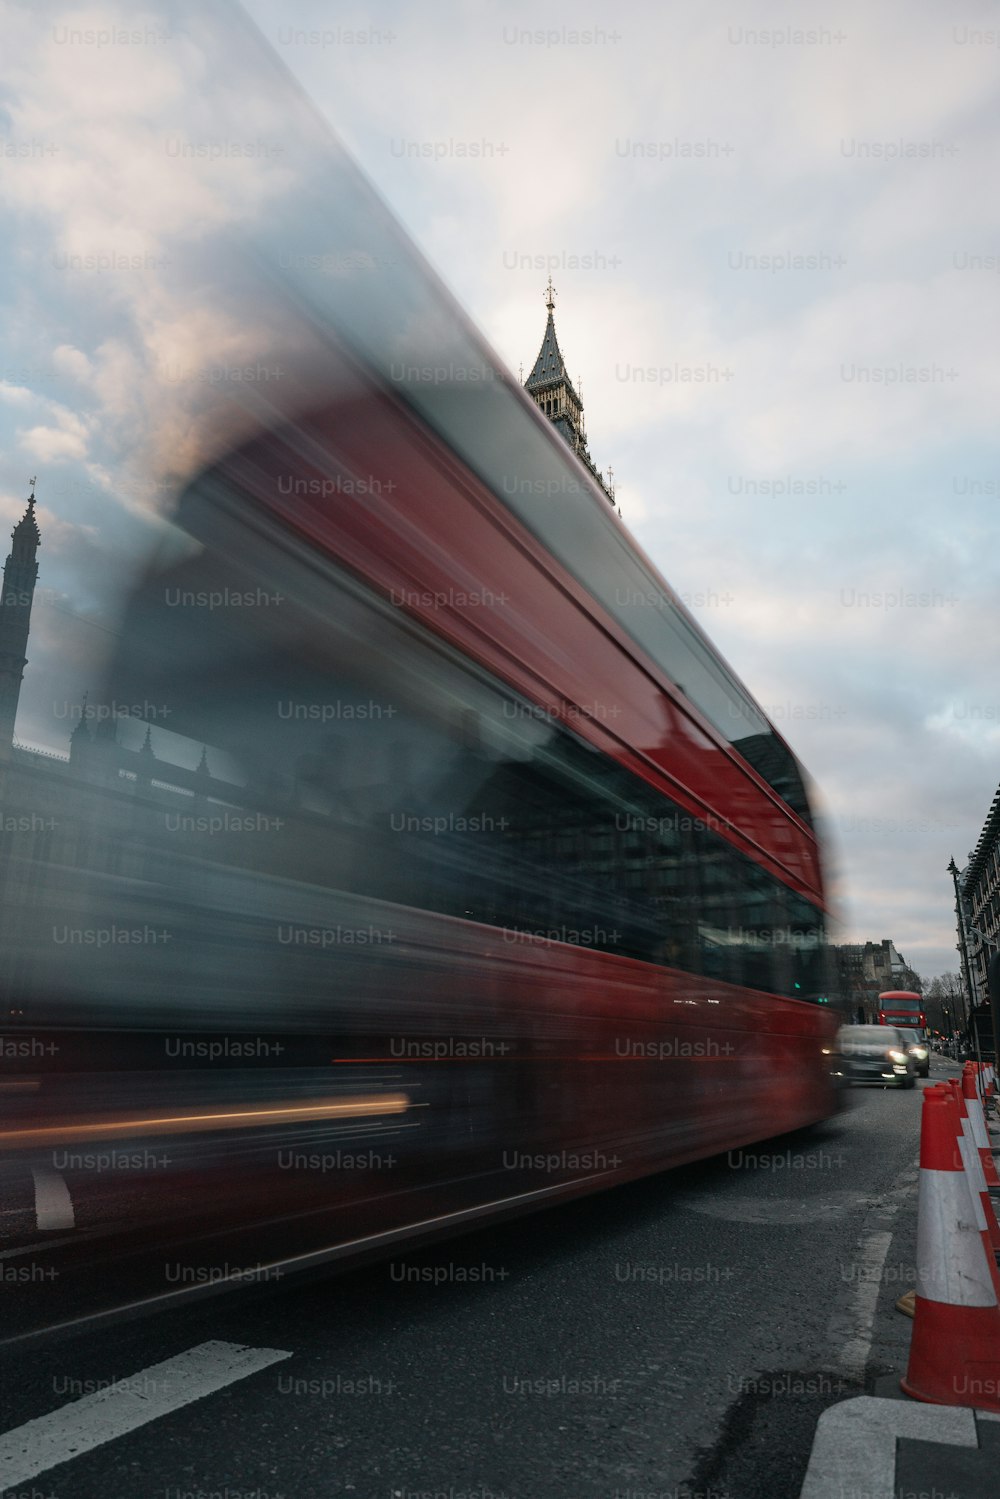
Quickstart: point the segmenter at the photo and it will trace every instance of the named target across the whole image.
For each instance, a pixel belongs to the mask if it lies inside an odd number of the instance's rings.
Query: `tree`
[[[946,973],[932,979],[924,994],[925,1006],[929,1027],[949,1035],[958,1028],[963,1011],[961,1004],[962,987],[959,973]]]

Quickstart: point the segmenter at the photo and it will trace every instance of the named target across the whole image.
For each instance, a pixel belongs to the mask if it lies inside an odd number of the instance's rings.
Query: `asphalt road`
[[[827,1125],[332,1278],[253,1286],[185,1309],[0,1353],[3,1412],[0,1469],[23,1499],[334,1499],[745,1499],[797,1499],[819,1412],[905,1366],[911,1323],[893,1309],[896,1298],[913,1284],[920,1089],[909,1092],[854,1089],[847,1112]],[[125,1380],[111,1401],[88,1398],[105,1385]],[[930,1081],[959,1072],[935,1059]]]

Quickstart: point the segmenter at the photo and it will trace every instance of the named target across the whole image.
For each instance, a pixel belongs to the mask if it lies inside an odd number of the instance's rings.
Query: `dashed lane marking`
[[[212,1340],[148,1368],[131,1377],[20,1426],[0,1437],[0,1492],[30,1480],[36,1476],[259,1371],[292,1355],[287,1351],[252,1347]]]
[[[893,1237],[889,1229],[863,1233],[855,1263],[857,1275],[850,1300],[839,1308],[831,1319],[830,1333],[841,1341],[837,1354],[837,1365],[851,1377],[860,1381],[864,1378],[872,1341],[875,1317],[885,1262]]]
[[[45,1240],[0,1251],[0,1261],[30,1254],[38,1254],[53,1248],[70,1243],[76,1244],[96,1236],[94,1231],[90,1231],[58,1238]]]
[[[50,1168],[39,1167],[32,1169],[35,1192],[35,1208],[37,1229],[41,1231],[63,1230],[75,1227],[74,1208],[66,1182],[60,1173]]]
[[[897,1216],[907,1202],[911,1202],[917,1185],[918,1171],[917,1167],[908,1167],[900,1173],[897,1185],[886,1193],[869,1214],[868,1226],[860,1235],[848,1282],[840,1287],[835,1306],[828,1323],[828,1335],[836,1349],[836,1364],[853,1379],[864,1380],[873,1339],[879,1295],[885,1278],[885,1264],[896,1227]]]

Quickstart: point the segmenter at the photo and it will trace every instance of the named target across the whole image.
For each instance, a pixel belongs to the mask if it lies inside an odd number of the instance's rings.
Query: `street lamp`
[[[963,899],[959,884],[959,871],[953,856],[947,868],[953,878],[960,939],[959,947],[969,1011],[964,1020],[967,1030],[970,1024],[971,1011],[975,1004],[975,994],[972,983],[972,978],[967,946]]]

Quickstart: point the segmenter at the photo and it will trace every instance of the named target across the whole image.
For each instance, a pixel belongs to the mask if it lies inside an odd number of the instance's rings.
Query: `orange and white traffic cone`
[[[1000,1187],[1000,1180],[992,1154],[989,1138],[986,1128],[983,1102],[978,1090],[976,1070],[973,1064],[968,1064],[963,1075],[963,1091],[967,1115],[971,1124],[974,1141],[978,1152],[987,1186]]]
[[[997,1272],[996,1254],[1000,1247],[1000,1229],[994,1212],[973,1131],[973,1125],[963,1096],[959,1093],[955,1099],[955,1120],[957,1140],[974,1202],[978,1201],[977,1223],[981,1215],[982,1221],[979,1225],[995,1286],[1000,1298],[1000,1276]]]
[[[976,1148],[972,1136],[972,1129],[967,1113],[961,1088],[956,1079],[951,1079],[935,1086],[933,1091],[942,1093],[949,1105],[951,1123],[971,1194],[977,1227],[981,1236],[987,1261],[1000,1302],[1000,1270],[997,1265],[997,1253],[1000,1249],[1000,1232]]]
[[[978,1198],[971,1193],[955,1131],[956,1109],[947,1089],[934,1087],[923,1093],[918,1210],[918,1239],[914,1327],[906,1376],[901,1381],[901,1388],[913,1398],[930,1403],[972,1406],[1000,1413],[1000,1304],[977,1220]]]

